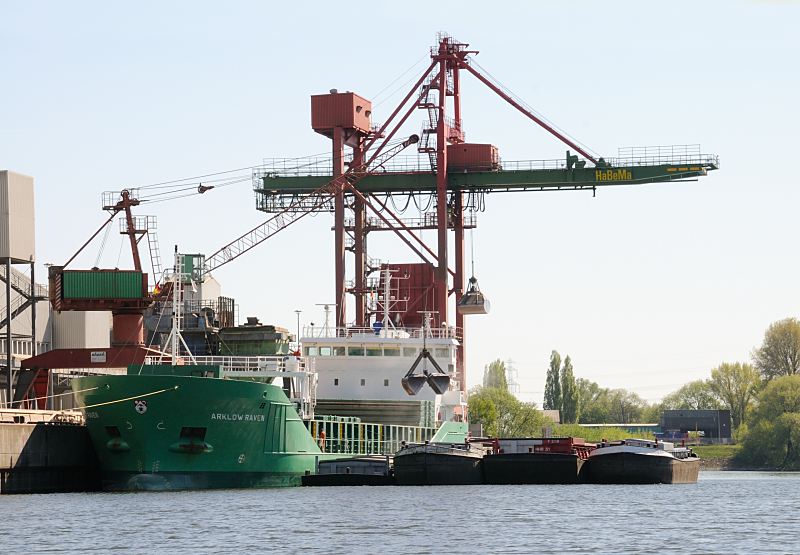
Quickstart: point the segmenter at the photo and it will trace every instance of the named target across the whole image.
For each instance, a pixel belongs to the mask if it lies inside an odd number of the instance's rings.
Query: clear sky
[[[476,276],[494,306],[491,315],[470,318],[469,385],[479,382],[484,364],[496,358],[513,359],[520,375],[522,397],[540,402],[550,350],[572,356],[576,374],[608,387],[626,387],[653,401],[689,380],[707,377],[711,368],[724,361],[747,361],[769,323],[799,313],[797,231],[800,183],[793,171],[800,117],[797,105],[800,4],[796,2],[585,2],[293,3],[179,2],[0,2],[0,166],[36,177],[37,261],[63,263],[103,221],[100,192],[259,164],[263,158],[326,153],[330,143],[310,129],[309,96],[337,87],[375,100],[374,120],[382,121],[402,97],[405,81],[421,71],[437,31],[445,31],[480,51],[476,61],[512,91],[571,134],[605,156],[616,156],[617,147],[701,143],[704,152],[720,154],[721,168],[701,181],[606,189],[596,195],[575,192],[491,194],[474,236]],[[303,221],[217,273],[225,294],[236,298],[242,313],[293,328],[297,308],[304,323],[323,321],[318,303],[333,302],[332,218],[324,215]],[[158,216],[162,255],[177,243],[183,252],[212,252],[264,218],[255,208],[249,181],[200,196],[152,205],[138,212]],[[464,84],[464,123],[469,141],[497,144],[504,160],[563,158],[565,148],[469,77]],[[373,239],[371,256],[398,262],[414,262],[413,255],[390,238]],[[130,264],[116,226],[99,261],[102,267]],[[95,243],[75,266],[94,266],[99,250]],[[421,113],[408,130],[419,131]]]

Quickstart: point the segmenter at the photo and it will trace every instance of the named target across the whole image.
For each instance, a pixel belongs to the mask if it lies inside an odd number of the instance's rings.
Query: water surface
[[[303,488],[119,494],[113,493],[0,496],[0,553],[265,553],[418,553],[422,554],[495,553],[652,553],[667,549],[662,553],[800,553],[800,473],[717,472],[703,471],[698,485],[623,485]]]

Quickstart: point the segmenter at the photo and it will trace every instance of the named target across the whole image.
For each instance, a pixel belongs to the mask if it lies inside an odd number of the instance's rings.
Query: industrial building
[[[717,439],[724,443],[732,439],[730,410],[701,410],[677,409],[675,410],[665,410],[661,418],[660,427],[664,432],[675,431],[682,433],[699,432],[707,440]]]
[[[110,312],[54,312],[48,300],[48,288],[36,280],[34,185],[33,177],[6,170],[0,170],[0,279],[3,289],[0,299],[0,407],[10,407],[9,391],[24,389],[17,387],[17,376],[23,359],[55,349],[67,349],[93,347],[103,348],[109,346],[111,323]],[[52,394],[54,386],[59,387],[58,379],[33,386],[37,396]],[[70,396],[55,398],[49,408],[60,409],[71,405]]]

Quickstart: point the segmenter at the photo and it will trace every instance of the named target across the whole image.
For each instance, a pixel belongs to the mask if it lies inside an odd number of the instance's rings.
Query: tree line
[[[724,362],[711,370],[708,378],[689,382],[668,395],[659,403],[650,404],[633,391],[604,388],[592,381],[576,377],[571,358],[552,350],[545,382],[543,408],[559,410],[562,423],[611,423],[658,422],[663,411],[670,409],[730,409],[735,438],[742,443],[741,460],[748,464],[787,468],[800,468],[800,322],[793,317],[772,323],[765,332],[762,344],[751,352],[751,362]],[[522,403],[508,391],[504,362],[496,360],[485,368],[483,384],[470,392],[469,405],[470,421],[483,423],[486,434],[501,436],[537,435],[549,423],[533,403]]]

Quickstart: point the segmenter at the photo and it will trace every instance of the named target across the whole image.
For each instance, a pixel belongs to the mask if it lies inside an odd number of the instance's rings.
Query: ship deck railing
[[[435,434],[437,428],[418,425],[386,424],[363,422],[357,419],[348,420],[328,419],[322,415],[318,415],[312,419],[306,420],[306,426],[320,448],[324,453],[358,455],[388,455],[396,453],[402,446],[412,443],[423,443],[431,439]]]
[[[357,338],[366,336],[377,337],[383,339],[404,339],[408,338],[417,339],[451,339],[460,340],[461,334],[460,328],[450,326],[446,327],[431,327],[431,329],[398,327],[389,329],[383,328],[378,329],[367,327],[346,327],[340,328],[305,326],[302,331],[301,340],[313,340],[340,338]]]
[[[314,372],[313,360],[302,359],[289,355],[255,356],[229,355],[211,355],[207,356],[194,356],[193,360],[197,365],[221,366],[224,374],[233,372],[257,377],[271,375],[300,375]],[[147,357],[147,364],[158,364],[159,357]]]

